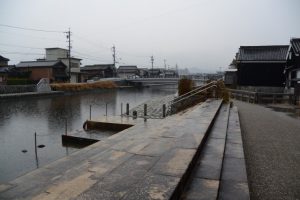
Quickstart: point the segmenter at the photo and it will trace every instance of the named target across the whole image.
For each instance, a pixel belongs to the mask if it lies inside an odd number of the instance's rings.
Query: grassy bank
[[[56,91],[80,91],[96,89],[108,89],[115,88],[118,86],[112,81],[98,81],[100,82],[86,83],[58,83],[50,84],[51,88]]]

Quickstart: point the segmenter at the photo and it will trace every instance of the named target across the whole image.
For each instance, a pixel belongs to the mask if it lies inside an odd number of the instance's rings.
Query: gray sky
[[[150,56],[154,55],[154,65],[163,67],[165,58],[169,67],[174,67],[177,62],[180,68],[188,68],[193,71],[204,72],[214,72],[220,68],[224,69],[228,66],[238,49],[242,45],[267,45],[288,44],[291,37],[300,37],[300,27],[299,23],[300,17],[300,0],[153,0],[0,0],[0,24],[37,29],[61,31],[67,31],[70,26],[72,34],[73,56],[83,58],[82,64],[112,63],[111,49],[112,45],[116,45],[117,57],[121,65],[132,64],[142,67],[150,67]],[[53,32],[42,32],[23,30],[0,26],[0,54],[10,59],[10,64],[15,64],[20,61],[31,60],[44,57],[44,48],[51,47],[58,47],[67,48],[65,34]]]

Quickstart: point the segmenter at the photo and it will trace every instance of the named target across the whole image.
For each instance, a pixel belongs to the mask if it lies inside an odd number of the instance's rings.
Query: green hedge
[[[33,82],[31,80],[22,78],[9,78],[7,81],[7,85],[24,85],[33,84]]]

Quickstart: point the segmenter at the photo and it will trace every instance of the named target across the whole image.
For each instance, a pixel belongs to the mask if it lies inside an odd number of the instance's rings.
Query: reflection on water
[[[34,169],[38,166],[42,166],[57,159],[67,155],[77,150],[76,146],[68,147],[62,146],[61,135],[65,130],[65,121],[67,118],[68,124],[68,131],[81,130],[83,122],[89,118],[89,106],[92,105],[92,118],[100,117],[105,115],[105,106],[108,102],[108,115],[120,115],[121,104],[130,103],[130,107],[136,106],[151,98],[157,97],[170,94],[175,93],[175,88],[167,88],[169,89],[151,87],[140,89],[132,88],[106,91],[102,92],[85,94],[78,94],[70,96],[53,97],[45,98],[37,98],[0,101],[0,183],[8,181]],[[34,133],[37,132],[37,145],[44,144],[45,148],[37,148],[38,164],[35,156],[34,143]],[[28,150],[24,154],[22,150]]]

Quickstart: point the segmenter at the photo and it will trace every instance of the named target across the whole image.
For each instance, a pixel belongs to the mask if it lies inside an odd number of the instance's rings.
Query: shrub
[[[181,79],[180,78],[178,85],[178,95],[180,96],[186,93],[187,93],[193,89],[194,83],[192,80],[185,77]]]
[[[32,84],[34,83],[30,80],[25,78],[8,78],[7,83],[7,85],[25,85]]]

